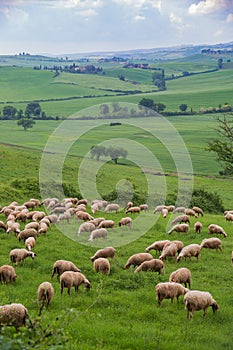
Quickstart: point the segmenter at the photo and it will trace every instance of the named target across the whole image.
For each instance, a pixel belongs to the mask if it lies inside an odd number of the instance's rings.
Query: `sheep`
[[[2,265],[0,268],[0,282],[4,284],[6,284],[16,280],[17,276],[13,267],[9,265]]]
[[[168,211],[169,212],[173,212],[175,208],[175,206],[173,205],[170,205],[166,206],[166,207]]]
[[[112,228],[113,230],[114,226],[114,221],[112,220],[103,220],[98,226],[98,228]]]
[[[197,214],[193,209],[187,208],[184,213],[187,215],[192,216],[197,218],[199,216]]]
[[[226,212],[225,216],[224,214],[225,220],[231,222],[229,221],[233,222],[233,214],[232,214],[228,212],[227,214]]]
[[[76,214],[76,216],[78,220],[89,221],[94,219],[94,217],[89,214],[89,213],[81,211],[77,211]]]
[[[142,262],[153,259],[153,256],[149,253],[139,253],[132,255],[127,261],[124,267],[124,269],[128,269],[132,264],[135,268],[135,266],[139,266]]]
[[[57,260],[54,264],[53,266],[51,278],[53,278],[54,275],[57,274],[57,280],[61,274],[66,271],[81,272],[81,270],[72,262],[68,260]]]
[[[118,223],[118,225],[119,227],[124,226],[126,226],[130,229],[132,225],[132,218],[130,217],[123,217]]]
[[[103,210],[108,204],[108,202],[103,200],[94,200],[93,202],[92,200],[91,210],[94,215],[97,211]]]
[[[70,296],[70,291],[72,287],[75,287],[75,291],[78,292],[78,288],[83,282],[87,290],[89,290],[91,286],[91,285],[87,278],[80,272],[68,271],[66,271],[62,273],[60,277],[60,282],[61,294],[63,293],[63,289],[66,288],[68,289],[68,293]]]
[[[219,308],[217,302],[213,299],[212,295],[208,292],[196,290],[192,290],[192,291],[187,292],[184,297],[184,298],[185,309],[187,309],[187,315],[190,319],[191,320],[195,311],[202,310],[204,311],[203,316],[204,318],[206,314],[208,307],[211,306],[214,314]]]
[[[215,237],[211,238],[205,239],[203,239],[201,243],[201,249],[204,248],[212,249],[216,249],[217,252],[219,250],[222,251],[221,243],[222,245],[222,243],[220,239]]]
[[[177,224],[173,226],[168,232],[168,234],[170,234],[175,231],[178,232],[183,232],[187,234],[188,234],[189,229],[189,225],[187,224]]]
[[[6,233],[7,229],[7,228],[4,222],[2,221],[0,221],[0,229],[3,229]]]
[[[36,207],[36,202],[34,201],[29,200],[29,201],[23,203],[24,206],[28,209],[34,209],[32,208]]]
[[[133,202],[129,201],[126,206],[125,210],[130,209],[128,208],[133,207]]]
[[[94,218],[94,219],[89,222],[92,222],[97,228],[101,222],[105,220],[105,218],[101,217],[97,218]]]
[[[88,200],[84,198],[77,201],[78,206],[79,205],[82,204],[87,205],[88,204]],[[73,201],[75,200],[74,198]]]
[[[164,217],[162,218],[166,218],[168,214],[168,209],[167,208],[163,208],[161,212],[161,215]]]
[[[108,204],[105,209],[104,212],[111,212],[115,211],[113,212],[118,213],[120,209],[119,205],[114,203],[110,203],[112,204]]]
[[[194,225],[194,232],[196,233],[200,233],[202,231],[203,227],[202,223],[198,221],[198,223],[197,221]]]
[[[145,251],[148,252],[153,249],[159,252],[161,252],[163,249],[165,244],[171,241],[167,240],[159,240],[161,241],[156,241],[146,248]]]
[[[129,213],[140,213],[141,209],[139,206],[136,206],[128,208],[125,212],[126,214]]]
[[[22,326],[26,326],[26,320],[29,319],[28,311],[26,307],[22,304],[18,303],[11,303],[13,304],[8,304],[0,306],[0,327],[3,326],[14,326],[18,331],[18,328]]]
[[[96,227],[92,222],[85,222],[83,223],[79,226],[78,233],[77,232],[78,236],[82,233],[84,232],[88,232],[90,233],[97,228]]]
[[[56,224],[58,220],[58,216],[55,214],[50,214],[47,216],[51,223],[52,223]]]
[[[59,214],[57,221],[58,224],[60,221],[64,221],[66,220],[68,224],[70,219],[71,219],[71,215],[70,212],[66,211],[66,212]]]
[[[9,234],[10,232],[14,232],[15,234],[19,234],[20,232],[20,224],[12,221],[7,221],[7,229],[6,233]]]
[[[94,230],[90,233],[89,241],[93,241],[95,239],[102,238],[107,239],[107,230],[104,228],[98,228]]]
[[[180,268],[171,273],[169,278],[169,282],[174,282],[182,284],[183,283],[186,289],[188,286],[189,290],[191,286],[191,273],[189,269],[187,268]]]
[[[38,299],[37,297],[38,303],[39,307],[40,305],[39,312],[39,317],[41,314],[42,310],[45,305],[47,309],[52,300],[54,296],[54,289],[51,283],[49,282],[44,282],[40,284],[38,288],[37,293]]]
[[[25,246],[28,251],[31,251],[35,246],[36,242],[35,238],[30,236],[31,237],[28,237],[25,241]]]
[[[195,206],[191,209],[194,210],[197,215],[199,216],[199,214],[202,216],[204,216],[204,212],[203,211],[200,207]]]
[[[38,234],[44,234],[48,231],[49,227],[45,222],[40,222],[39,227]]]
[[[185,213],[186,208],[181,206],[182,207],[178,207],[173,210],[173,213]]]
[[[158,212],[162,212],[162,211],[165,207],[165,205],[157,205],[154,210],[153,212],[154,214]]]
[[[25,241],[26,238],[30,237],[34,237],[36,240],[37,235],[37,231],[35,229],[31,228],[32,229],[25,229],[20,232],[17,237],[20,242],[21,239]]]
[[[80,211],[86,212],[87,209],[85,205],[83,204],[79,204],[81,205],[76,206],[76,208],[74,208],[75,212]]]
[[[221,226],[214,224],[212,224],[208,226],[208,228],[209,232],[207,233],[211,234],[215,233],[217,234],[221,234],[224,236],[222,237],[227,237],[227,234]]]
[[[182,249],[183,249],[184,245],[182,241],[176,240],[172,240],[174,241],[170,241],[175,244],[176,244],[177,248],[177,253],[179,254]]]
[[[181,295],[184,295],[190,290],[186,288],[179,283],[173,282],[159,282],[155,287],[155,291],[157,299],[159,306],[161,306],[162,300],[165,299],[171,299],[171,302],[173,302],[173,300],[176,296],[178,302],[178,300]]]
[[[98,258],[94,260],[94,265],[93,263],[94,269],[97,273],[100,272],[100,273],[108,275],[110,272],[110,264],[108,260],[109,259],[103,258]]]
[[[98,258],[114,258],[115,254],[115,248],[114,248],[110,246],[111,247],[107,247],[97,250],[95,254],[90,258],[92,262]]]
[[[46,216],[39,221],[39,227],[40,225],[40,224],[45,223],[49,228],[51,224],[51,222],[48,216]]]
[[[164,273],[163,272],[164,268],[164,264],[162,260],[158,259],[151,259],[153,260],[145,261],[139,265],[134,272],[137,273],[135,272],[145,271],[149,271],[158,272],[158,274]]]
[[[141,211],[149,211],[149,207],[148,204],[142,204],[138,207],[140,207]]]
[[[31,257],[33,259],[35,258],[36,254],[33,252],[23,248],[15,248],[10,251],[10,258],[11,262],[16,264],[16,265],[28,257]]]
[[[179,223],[190,223],[190,220],[188,215],[184,214],[182,215],[180,215],[176,217],[176,218],[172,220],[172,225]]]
[[[39,226],[39,223],[34,221],[32,222],[30,222],[26,224],[24,229],[28,229],[32,228],[36,230],[38,230]]]
[[[25,212],[20,212],[16,214],[16,220],[20,220],[22,222],[26,222],[27,218],[27,213]]]
[[[166,244],[165,244],[161,254],[159,257],[160,260],[164,260],[165,259],[169,256],[173,257],[173,260],[177,252],[177,247],[175,243],[171,242],[170,242]]]
[[[34,221],[38,221],[45,217],[46,215],[44,212],[40,211],[36,211],[32,217],[33,222]]]
[[[191,244],[184,247],[179,254],[177,258],[177,262],[181,261],[181,260],[184,256],[185,260],[188,256],[190,258],[190,262],[192,256],[196,257],[197,261],[201,251],[201,246],[197,244]]]

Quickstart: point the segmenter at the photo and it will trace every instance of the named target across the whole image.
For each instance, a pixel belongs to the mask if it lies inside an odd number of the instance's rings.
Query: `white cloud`
[[[90,9],[83,10],[79,11],[76,11],[76,13],[78,16],[85,17],[90,17],[98,15],[98,12],[95,10],[90,8]]]
[[[181,32],[182,32],[186,29],[186,25],[183,22],[182,18],[178,16],[174,13],[170,13],[169,18],[171,23]]]
[[[226,23],[232,23],[233,21],[233,13],[232,13],[228,14],[228,15],[226,19]]]
[[[131,6],[137,8],[141,8],[143,7],[150,6],[159,10],[160,11],[161,11],[162,1],[160,0],[114,0],[112,1],[120,5],[122,5]]]
[[[29,15],[27,12],[19,8],[15,7],[5,7],[0,10],[5,16],[9,23],[13,25],[20,26],[24,24],[28,21]]]
[[[73,8],[83,9],[84,8],[97,8],[102,7],[104,3],[103,0],[59,0],[54,2],[54,6],[56,7]]]
[[[231,0],[203,0],[196,3],[198,4],[194,3],[188,9],[189,14],[193,15],[200,14],[208,14],[224,10],[228,9],[228,5],[229,7],[230,5]]]
[[[146,19],[146,17],[145,16],[137,15],[134,17],[135,22],[136,21],[142,21]]]

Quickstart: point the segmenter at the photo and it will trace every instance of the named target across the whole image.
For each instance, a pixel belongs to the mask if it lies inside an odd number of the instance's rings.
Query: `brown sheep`
[[[110,264],[108,260],[109,259],[103,258],[98,258],[94,260],[94,269],[96,272],[100,272],[100,273],[108,275],[110,272]]]
[[[171,303],[174,300],[172,299],[177,298],[177,302],[181,295],[185,295],[189,290],[181,285],[181,284],[173,282],[160,282],[162,283],[158,283],[155,288],[156,295],[159,306],[161,306],[162,300],[165,299],[171,299]]]
[[[98,258],[114,258],[115,254],[115,248],[111,247],[107,247],[97,250],[95,254],[91,258],[91,260],[92,262]]]
[[[40,317],[42,310],[45,305],[47,309],[52,300],[54,295],[54,289],[51,283],[49,282],[44,282],[40,284],[37,291],[38,299],[38,305],[40,305],[39,314]],[[41,302],[41,306],[40,304]]]
[[[194,225],[194,232],[199,234],[201,231],[203,227],[202,223],[200,222],[196,222]]]
[[[189,269],[187,268],[180,268],[171,273],[169,278],[169,282],[174,282],[182,284],[182,282],[185,286],[186,289],[186,287],[190,288],[191,286],[191,273]]]
[[[16,280],[17,276],[13,267],[9,265],[2,265],[0,268],[0,282],[4,284],[6,284]]]
[[[191,209],[194,210],[197,215],[199,216],[199,214],[202,216],[204,216],[204,212],[203,211],[200,207],[195,206]]]
[[[187,316],[188,318],[188,315],[191,320],[195,311],[200,310],[204,310],[203,317],[206,315],[208,307],[211,306],[214,314],[219,308],[219,307],[217,303],[209,292],[197,291],[198,290],[194,290],[187,292],[185,296],[184,297],[185,308],[187,309]]]
[[[201,251],[201,246],[197,244],[191,244],[184,247],[179,254],[177,258],[177,262],[181,261],[182,258],[186,258],[185,259],[188,257],[190,258],[190,262],[192,256],[196,257],[197,261]]]
[[[139,206],[136,206],[128,208],[125,212],[126,214],[129,213],[140,213],[141,209]]]
[[[161,252],[163,249],[165,244],[171,241],[167,240],[159,240],[161,241],[156,241],[146,248],[145,251],[148,252],[153,249],[154,250],[159,251],[157,252]]]
[[[174,226],[168,231],[168,234],[170,234],[175,231],[179,233],[182,232],[186,233],[187,235],[189,230],[189,225],[187,224],[178,224]]]
[[[135,273],[137,272],[144,271],[149,271],[158,272],[158,274],[159,274],[163,273],[164,269],[164,264],[162,260],[158,259],[153,259],[151,260],[145,261],[136,268]]]
[[[134,267],[139,265],[143,262],[148,260],[152,260],[153,258],[153,256],[151,254],[147,253],[139,253],[132,255],[127,261],[127,262],[124,267],[124,269],[128,269],[132,264]]]
[[[212,224],[208,226],[209,234],[213,234],[214,233],[223,235],[223,237],[227,237],[227,235],[223,228],[221,226],[214,224]]]
[[[222,243],[220,239],[213,237],[214,238],[203,239],[201,243],[201,249],[204,248],[212,249],[216,249],[217,252],[218,250],[222,251],[221,243]]]
[[[68,289],[68,293],[70,296],[70,291],[73,286],[75,288],[75,292],[78,292],[78,289],[81,284],[84,284],[87,290],[89,290],[91,286],[90,282],[88,280],[83,274],[79,272],[70,271],[66,271],[62,273],[60,277],[60,281],[61,295],[63,292],[64,288],[67,288]]]

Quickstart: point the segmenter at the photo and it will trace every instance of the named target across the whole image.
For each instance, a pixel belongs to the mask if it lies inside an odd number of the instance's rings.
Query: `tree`
[[[36,123],[35,120],[34,120],[30,118],[24,118],[26,117],[22,118],[17,121],[17,125],[20,126],[22,126],[24,128],[24,132],[25,131],[30,128],[32,128],[35,123]]]
[[[142,106],[147,108],[154,109],[154,103],[153,99],[147,98],[141,98],[143,99],[139,102],[139,106]]]
[[[166,105],[162,103],[155,103],[154,107],[155,111],[157,111],[159,113],[163,111],[166,107]]]
[[[208,141],[208,146],[206,148],[208,151],[216,153],[217,157],[217,161],[219,161],[222,165],[223,163],[224,170],[223,174],[233,174],[233,118],[230,119],[225,116],[223,118],[217,117],[216,119],[218,123],[218,127],[217,127],[216,131],[220,138],[217,138],[209,142]]]
[[[100,105],[100,114],[104,115],[105,116],[109,114],[109,108],[108,104],[104,104]]]
[[[16,117],[17,109],[14,107],[10,105],[6,106],[5,106],[2,111],[2,119],[8,120],[11,119],[16,119]]]
[[[128,153],[125,149],[121,148],[115,148],[110,146],[107,150],[107,153],[110,157],[115,163],[116,164],[118,163],[118,159],[121,157],[122,158],[126,158]]]
[[[101,146],[96,145],[91,148],[91,156],[92,158],[96,158],[96,159],[98,162],[101,156],[106,156],[107,154],[106,148],[105,147],[100,145]]]
[[[41,107],[38,102],[30,102],[32,103],[28,103],[25,110],[25,115],[28,116],[33,116],[31,115],[38,117],[40,116],[41,111]]]
[[[222,69],[223,67],[223,60],[221,57],[218,61],[218,69]]]
[[[179,107],[180,111],[185,112],[187,109],[188,105],[186,104],[181,104]]]

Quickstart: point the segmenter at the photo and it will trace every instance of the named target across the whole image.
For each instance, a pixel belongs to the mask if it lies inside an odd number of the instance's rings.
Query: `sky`
[[[58,55],[76,53],[100,51],[110,51],[167,47],[184,45],[201,44],[215,44],[233,41],[233,0],[92,0],[0,0],[0,54],[16,54],[20,52],[27,52],[31,54],[49,54]]]

